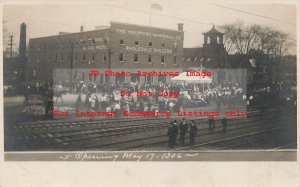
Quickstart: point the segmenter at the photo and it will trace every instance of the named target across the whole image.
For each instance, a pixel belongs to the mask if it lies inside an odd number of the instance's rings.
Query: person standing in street
[[[167,135],[169,139],[168,142],[168,147],[170,148],[174,148],[173,143],[173,133],[174,135],[173,128],[174,130],[173,126],[173,122],[170,122],[168,128]]]
[[[221,121],[223,129],[223,133],[226,134],[227,130],[227,119],[225,115]]]
[[[209,117],[208,121],[209,125],[209,132],[214,131],[215,126],[215,122],[213,118],[214,117]]]
[[[179,127],[180,135],[180,143],[183,144],[184,144],[185,139],[185,135],[188,129],[188,126],[185,120],[185,118],[182,119],[184,120],[180,123]]]
[[[172,141],[175,148],[176,146],[176,142],[177,138],[178,130],[177,120],[174,120],[173,125],[173,133],[174,137],[173,135],[173,141]]]
[[[195,121],[194,120],[190,121],[192,122],[190,128],[190,138],[189,136],[190,140],[190,145],[194,145],[195,143],[195,136],[197,135],[197,131],[198,129],[196,125],[195,126]]]

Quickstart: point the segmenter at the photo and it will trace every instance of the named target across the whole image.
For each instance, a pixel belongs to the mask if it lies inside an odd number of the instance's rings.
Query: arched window
[[[210,44],[210,36],[208,36],[207,39],[207,44]]]
[[[220,37],[217,37],[217,44],[220,44]]]

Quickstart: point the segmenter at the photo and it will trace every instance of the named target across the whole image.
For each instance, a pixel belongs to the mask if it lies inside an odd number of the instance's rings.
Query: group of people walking
[[[169,138],[168,145],[170,148],[174,148],[176,147],[177,137],[178,133],[180,135],[179,138],[180,143],[183,144],[185,143],[186,135],[189,129],[189,143],[190,145],[194,145],[195,143],[195,138],[197,134],[198,128],[195,123],[195,120],[191,120],[191,123],[189,124],[187,123],[185,118],[183,118],[181,123],[178,126],[177,121],[178,120],[175,120],[169,123],[167,134],[168,138]],[[215,131],[214,130],[215,126],[215,122],[213,118],[209,118],[208,120],[209,128],[209,132]],[[223,134],[227,132],[227,119],[228,118],[224,117],[221,120]]]

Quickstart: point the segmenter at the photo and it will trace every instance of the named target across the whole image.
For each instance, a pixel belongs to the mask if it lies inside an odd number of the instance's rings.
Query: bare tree
[[[254,24],[249,26],[245,26],[243,22],[239,21],[231,24],[227,24],[221,27],[225,34],[225,48],[228,53],[236,53],[248,57],[250,51],[256,51],[258,55],[272,55],[276,57],[276,58],[280,57],[285,54],[288,50],[291,43],[288,39],[288,34],[281,31],[275,30],[269,27],[265,27],[260,25]]]

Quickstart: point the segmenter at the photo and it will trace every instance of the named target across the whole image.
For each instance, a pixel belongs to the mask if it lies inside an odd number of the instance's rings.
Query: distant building
[[[90,69],[150,69],[183,68],[183,43],[184,37],[183,24],[178,24],[178,30],[174,30],[147,26],[115,22],[111,22],[110,27],[97,27],[99,30],[83,31],[83,27],[81,27],[81,32],[73,33],[64,33],[59,35],[29,39],[29,62],[27,66],[27,70],[26,81],[51,81],[53,77],[65,80],[78,81],[91,81],[100,82],[111,81],[109,82],[123,81],[127,82],[136,81],[137,77],[133,74],[131,78],[123,77],[116,78],[112,77],[110,80],[106,80],[102,73],[99,77],[95,77],[92,81],[89,77],[88,73]],[[141,76],[141,82],[146,81]],[[159,81],[155,78],[150,81]],[[52,71],[56,69],[60,69],[57,71]]]
[[[224,47],[224,34],[215,29],[213,25],[212,29],[207,32],[203,33],[204,41],[203,47],[193,48],[183,48],[183,62],[186,68],[197,68],[201,67],[207,69],[211,69],[216,72],[214,72],[215,76],[213,80],[218,83],[229,82],[234,83],[243,84],[246,79],[246,71],[239,71],[229,70],[231,69],[244,68],[242,67],[234,67],[228,59],[228,54]],[[228,69],[224,72],[223,69]]]
[[[227,54],[226,49],[225,51],[223,40],[223,36],[224,34],[216,30],[214,26],[213,27],[210,31],[203,33],[204,37],[204,43],[202,48],[184,48],[184,63],[188,66],[199,66],[201,65],[207,68],[230,68],[230,66],[226,58]]]

